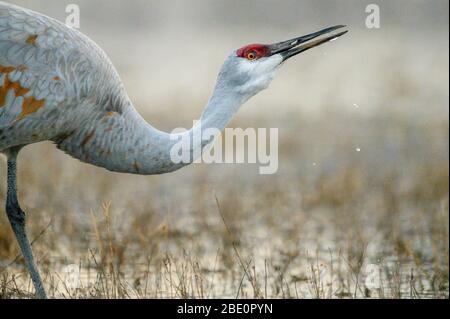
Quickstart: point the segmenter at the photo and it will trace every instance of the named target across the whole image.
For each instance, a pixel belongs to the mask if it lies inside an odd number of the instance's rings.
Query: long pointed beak
[[[332,27],[326,28],[317,32],[278,43],[270,45],[268,45],[270,51],[270,55],[278,54],[282,55],[284,61],[298,54],[315,47],[327,42],[332,41],[343,35],[348,32],[347,30],[328,36],[329,37],[315,39],[325,34],[328,34],[336,30],[346,27],[345,25],[338,25]],[[310,41],[314,39],[317,40]]]

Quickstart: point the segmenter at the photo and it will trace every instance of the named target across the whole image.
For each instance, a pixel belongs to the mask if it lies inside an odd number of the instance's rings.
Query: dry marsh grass
[[[444,118],[424,126],[392,118],[357,119],[349,115],[333,115],[326,120],[304,121],[301,116],[289,115],[293,125],[284,127],[280,135],[280,170],[276,175],[260,176],[253,165],[197,165],[167,176],[149,177],[118,175],[85,165],[68,158],[48,144],[32,146],[22,154],[20,179],[22,204],[29,213],[29,232],[35,240],[34,248],[49,294],[59,298],[333,298],[448,298],[448,152],[442,147],[448,140],[448,122]],[[1,215],[0,234],[0,295],[4,298],[29,298],[33,290],[10,229],[5,217]],[[378,265],[381,277],[379,289],[368,289],[365,283],[369,263]],[[73,287],[67,265],[78,265],[81,281],[78,288]],[[361,145],[361,152],[354,151],[354,145]]]

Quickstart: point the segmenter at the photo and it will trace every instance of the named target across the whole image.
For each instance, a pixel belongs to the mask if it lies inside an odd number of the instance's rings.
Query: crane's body
[[[67,27],[58,21],[28,10],[0,2],[0,94],[0,152],[15,146],[26,145],[47,140],[53,140],[59,148],[82,161],[100,166],[114,171],[145,174],[161,173],[171,169],[168,159],[163,160],[158,153],[161,147],[170,137],[151,127],[136,111],[126,93],[119,76],[106,54],[91,40],[76,30]],[[149,160],[139,163],[142,156]]]
[[[105,53],[88,37],[54,19],[32,11],[0,1],[0,153],[7,155],[8,173],[8,183],[6,203],[6,212],[19,243],[38,296],[46,297],[42,282],[33,259],[31,248],[25,232],[25,215],[19,205],[16,186],[17,156],[21,148],[27,145],[48,140],[55,142],[58,148],[81,161],[105,168],[112,171],[147,175],[171,172],[188,164],[171,161],[170,150],[184,134],[193,135],[209,128],[223,129],[243,103],[269,85],[276,71],[285,60],[297,54],[341,36],[343,32],[304,44],[309,41],[343,27],[339,26],[328,28],[309,35],[270,45],[253,44],[232,52],[226,60],[219,74],[215,89],[197,125],[187,132],[176,134],[161,132],[146,122],[135,109],[115,68]],[[192,145],[191,152],[193,162],[195,154],[201,154],[202,148],[213,141],[205,141],[198,146]]]

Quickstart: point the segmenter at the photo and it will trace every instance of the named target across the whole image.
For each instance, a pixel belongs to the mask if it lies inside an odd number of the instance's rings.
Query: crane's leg
[[[26,217],[19,205],[17,194],[17,167],[16,162],[18,153],[20,149],[11,149],[6,153],[7,157],[7,188],[6,211],[9,220],[20,247],[28,270],[34,285],[37,297],[42,299],[46,298],[46,294],[42,282],[40,275],[35,264],[31,247],[29,240],[28,240],[25,228],[25,223]]]

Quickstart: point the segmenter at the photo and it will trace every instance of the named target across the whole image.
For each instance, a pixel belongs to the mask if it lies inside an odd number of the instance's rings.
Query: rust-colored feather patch
[[[33,97],[28,97],[24,99],[22,106],[22,111],[17,120],[18,121],[22,119],[31,114],[36,112],[45,105],[45,100],[37,100]]]
[[[95,133],[96,132],[92,131],[82,140],[81,144],[81,148],[82,147],[86,146],[87,142],[88,144],[89,142],[93,137]]]
[[[2,65],[0,65],[0,73],[6,74],[10,73],[16,69],[15,67],[9,66],[6,67]]]
[[[13,67],[5,67],[1,65],[0,66],[0,74],[4,74],[4,78],[3,83],[0,88],[0,107],[4,106],[6,101],[6,97],[10,88],[10,86],[9,73],[15,70],[15,68]]]
[[[0,87],[0,107],[4,106],[6,102],[6,98],[9,90],[13,90],[16,97],[22,96],[31,91],[27,88],[22,87],[19,81],[11,82],[9,77],[9,73],[13,72],[16,68],[12,67],[5,67],[1,65],[0,66],[0,73],[4,74],[4,78],[3,83]]]
[[[38,35],[31,35],[27,38],[26,43],[33,45],[37,44],[36,43],[36,42]]]
[[[118,113],[114,111],[108,111],[105,115],[105,117],[112,117],[118,115]]]
[[[14,93],[15,97],[25,96],[30,90],[29,88],[26,88],[21,85],[20,81],[11,82],[9,77],[9,73],[10,73],[17,69],[17,70],[22,71],[26,69],[26,65],[21,65],[16,68],[12,66],[6,66],[0,65],[0,73],[4,75],[3,83],[0,87],[0,107],[4,107],[6,102],[6,98],[9,91],[12,90]],[[19,121],[27,116],[36,112],[45,105],[45,99],[39,100],[32,96],[23,98],[22,111],[18,118],[14,121]]]

